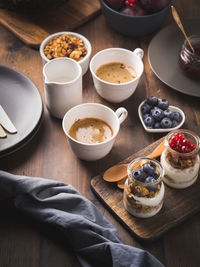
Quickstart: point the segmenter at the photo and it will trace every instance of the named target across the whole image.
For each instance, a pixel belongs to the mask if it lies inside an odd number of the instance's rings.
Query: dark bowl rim
[[[118,11],[113,9],[107,5],[104,1],[105,0],[99,0],[101,4],[102,5],[103,5],[109,10],[114,13],[118,15],[120,15],[124,17],[131,18],[135,18],[140,19],[150,17],[154,17],[163,13],[168,9],[171,4],[172,6],[172,0],[169,1],[168,5],[159,11],[154,13],[142,16],[134,16],[128,15],[121,13]]]

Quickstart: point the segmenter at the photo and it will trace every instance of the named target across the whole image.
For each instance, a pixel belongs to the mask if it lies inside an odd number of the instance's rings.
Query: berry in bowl
[[[166,136],[165,141],[165,146],[166,148],[162,154],[160,161],[162,166],[164,170],[164,175],[163,180],[167,185],[171,187],[180,189],[188,187],[192,185],[197,180],[198,176],[200,163],[199,161],[200,159],[198,153],[200,144],[200,140],[198,136],[194,133],[188,130],[177,130],[171,132]]]
[[[89,61],[92,49],[89,40],[82,35],[74,32],[59,32],[51,35],[44,39],[40,46],[40,54],[44,62],[45,63],[46,63],[55,58],[62,57],[67,57],[73,59],[79,63],[82,69],[82,74],[84,75],[87,71],[89,63]]]
[[[158,29],[168,14],[170,10],[171,0],[100,0],[102,11],[106,19],[111,26],[113,28],[117,31],[125,35],[134,36],[143,36],[151,33]]]
[[[152,217],[158,213],[162,207],[163,203],[165,189],[162,180],[164,174],[163,169],[161,165],[157,160],[143,157],[134,160],[129,164],[127,169],[128,177],[125,183],[124,188],[123,201],[125,209],[131,214],[135,216],[135,217],[144,218]]]
[[[151,133],[160,132],[167,132],[180,128],[183,124],[185,120],[185,115],[183,111],[179,108],[174,106],[169,105],[169,102],[165,99],[160,99],[154,96],[151,96],[145,100],[139,105],[138,110],[138,114],[142,124],[144,128],[147,132],[153,132]]]

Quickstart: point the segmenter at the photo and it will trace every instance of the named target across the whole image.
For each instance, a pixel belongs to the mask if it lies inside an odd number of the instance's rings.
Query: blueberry
[[[173,120],[172,123],[172,128],[175,128],[179,123],[175,120]]]
[[[172,112],[170,118],[172,121],[174,118],[174,112]]]
[[[147,163],[148,164],[143,165],[143,170],[146,174],[153,175],[154,171],[154,167],[151,165]]]
[[[164,110],[164,117],[166,117],[172,120],[173,119],[173,115],[172,110],[171,112],[168,108],[167,110]]]
[[[143,120],[145,120],[147,117],[151,116],[149,113],[147,113],[143,116]]]
[[[142,181],[144,177],[144,173],[143,169],[138,168],[134,170],[133,169],[132,176],[137,180]]]
[[[154,129],[160,129],[161,127],[159,122],[155,122],[153,126]]]
[[[157,180],[159,177],[160,176],[156,173],[155,173],[151,176],[153,176],[153,178]]]
[[[160,124],[161,128],[168,129],[166,128],[171,128],[172,126],[172,122],[169,118],[165,117],[161,120]]]
[[[149,115],[150,116],[147,116],[144,120],[145,125],[148,127],[152,127],[154,123],[154,119]]]
[[[151,108],[152,107],[148,104],[146,103],[142,105],[141,110],[142,114],[144,114],[149,113],[149,112]]]
[[[164,113],[162,109],[156,107],[152,109],[151,112],[152,117],[157,121],[159,121],[164,117]]]
[[[159,99],[158,101],[158,105],[157,106],[163,110],[167,110],[169,106],[169,102],[165,99]]]
[[[149,97],[151,98],[147,98],[147,102],[149,105],[156,106],[158,102],[158,98],[154,96]]]
[[[145,181],[143,182],[147,183],[151,183],[156,181],[157,180],[153,178],[155,177],[149,176],[145,179]],[[147,186],[148,190],[153,191],[155,191],[157,188],[157,184],[153,185]]]
[[[180,112],[173,112],[173,119],[179,123],[182,121],[182,114],[181,116]]]

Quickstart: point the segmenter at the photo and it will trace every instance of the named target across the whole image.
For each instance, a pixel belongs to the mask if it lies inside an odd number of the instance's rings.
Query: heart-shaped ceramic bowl
[[[150,127],[147,127],[144,122],[143,120],[143,116],[141,110],[142,105],[144,104],[146,100],[145,100],[139,105],[138,110],[138,114],[144,129],[145,129],[145,131],[152,133],[156,133],[169,132],[173,130],[179,129],[183,124],[185,121],[185,115],[184,113],[180,108],[173,106],[170,105],[168,109],[173,112],[177,111],[178,113],[179,111],[182,117],[182,120],[177,126],[172,128],[168,128],[162,129],[163,128],[158,129],[154,129]]]

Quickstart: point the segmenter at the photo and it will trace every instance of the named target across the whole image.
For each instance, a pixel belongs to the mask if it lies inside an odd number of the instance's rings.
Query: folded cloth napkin
[[[43,222],[55,227],[64,234],[66,240],[73,252],[75,252],[79,261],[82,266],[90,267],[103,266],[126,267],[149,266],[158,267],[163,266],[156,258],[146,251],[130,246],[123,244],[115,228],[106,219],[90,201],[85,198],[75,189],[70,185],[59,182],[46,179],[14,175],[0,170],[0,200],[4,200],[8,199],[13,201],[14,206],[20,211],[39,221]]]

